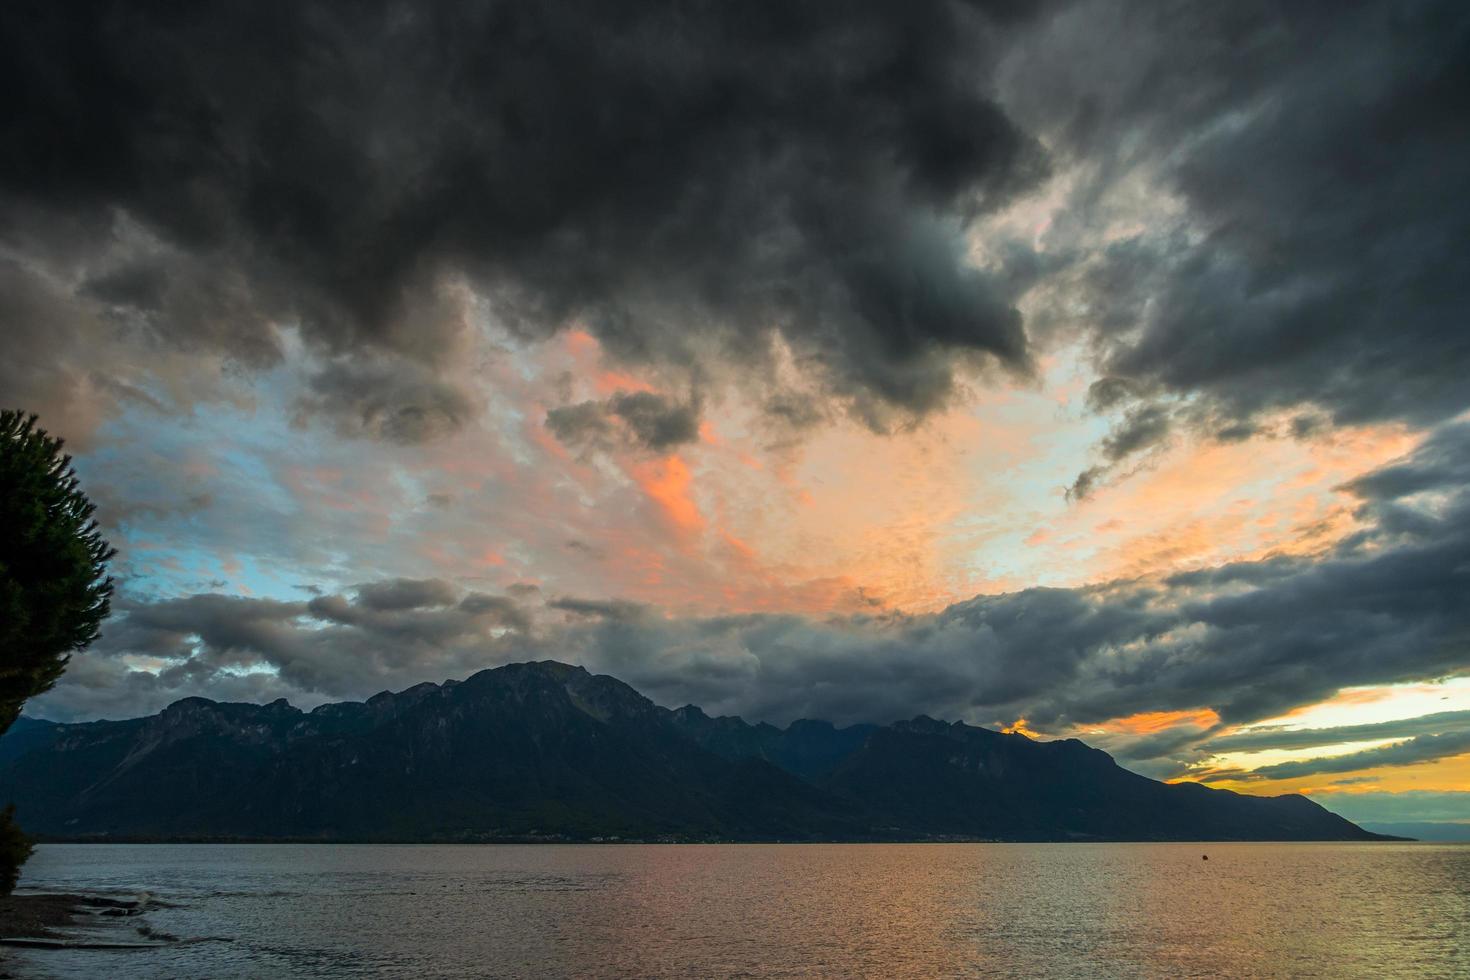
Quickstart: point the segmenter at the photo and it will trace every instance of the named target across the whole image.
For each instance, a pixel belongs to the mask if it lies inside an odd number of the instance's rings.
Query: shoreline
[[[83,906],[97,904],[96,898],[77,894],[40,893],[12,895],[0,899],[0,941],[8,939],[61,939],[63,934],[59,930],[76,925],[84,913]]]
[[[0,897],[0,949],[65,950],[142,950],[162,948],[178,941],[177,937],[157,932],[140,919],[151,904],[147,895],[128,901],[96,894],[59,893],[33,893]],[[0,980],[13,976],[6,969],[9,957],[0,952]]]
[[[35,835],[31,839],[37,844],[97,844],[322,845],[669,845],[788,844],[792,845],[905,844],[1268,844],[1342,843],[1357,844],[1421,842],[1418,838],[1380,834],[1349,838],[1117,838],[1095,837],[1051,838],[991,838],[966,836],[819,838],[736,838],[663,836],[641,837],[591,837],[548,835],[470,836],[462,837],[221,837],[179,835],[170,837],[121,836],[111,837],[87,836],[70,837]]]

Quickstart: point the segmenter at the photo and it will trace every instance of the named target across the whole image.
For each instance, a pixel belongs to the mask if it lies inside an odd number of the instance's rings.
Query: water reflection
[[[228,935],[233,940],[141,953],[25,951],[7,961],[17,975],[50,977],[257,976],[394,977],[465,976],[1220,976],[1450,976],[1470,974],[1470,845],[1212,844],[1205,863],[1199,845],[794,845],[539,847],[53,845],[40,848],[23,884],[48,889],[148,890],[181,906],[149,914],[152,928],[181,936]]]

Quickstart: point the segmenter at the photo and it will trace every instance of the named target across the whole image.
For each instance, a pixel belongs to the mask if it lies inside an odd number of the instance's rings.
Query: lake
[[[383,977],[539,976],[672,977],[918,977],[957,976],[1162,977],[1219,976],[1470,977],[1470,844],[1210,844],[614,845],[457,846],[305,845],[42,845],[24,871],[22,890],[148,893],[177,907],[152,909],[144,918],[153,930],[196,941],[139,951],[6,950],[6,969],[18,977]],[[119,938],[133,932],[138,918],[109,925]]]

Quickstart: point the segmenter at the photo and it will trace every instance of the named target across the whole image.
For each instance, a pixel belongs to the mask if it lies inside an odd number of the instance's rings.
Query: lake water
[[[178,907],[157,908],[143,918],[156,931],[202,941],[140,951],[6,950],[5,968],[18,977],[471,977],[475,976],[808,977],[1058,976],[1065,977],[1313,976],[1324,977],[1470,977],[1470,845],[1400,844],[1213,844],[622,845],[598,846],[53,845],[40,846],[21,880],[24,890],[149,893]],[[108,924],[119,939],[134,931],[137,918]]]

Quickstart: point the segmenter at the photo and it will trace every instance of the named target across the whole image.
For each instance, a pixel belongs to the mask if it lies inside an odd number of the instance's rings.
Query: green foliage
[[[20,868],[33,852],[33,844],[13,821],[14,805],[9,805],[0,814],[0,895],[9,895],[13,890],[18,880]]]
[[[35,426],[36,417],[7,409],[0,412],[0,734],[11,726],[27,699],[51,688],[65,669],[71,653],[83,649],[98,636],[100,624],[108,612],[113,583],[105,574],[107,562],[116,553],[100,535],[92,504],[81,491],[69,457],[61,453],[63,443]]]

